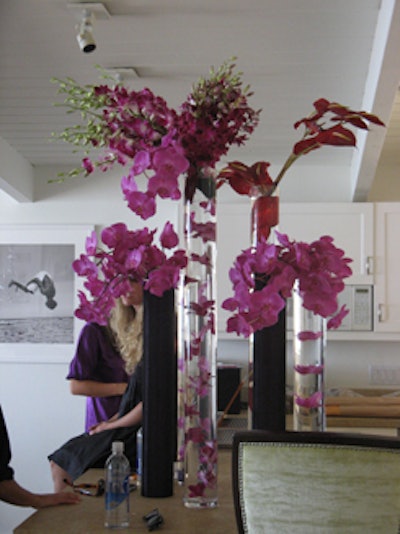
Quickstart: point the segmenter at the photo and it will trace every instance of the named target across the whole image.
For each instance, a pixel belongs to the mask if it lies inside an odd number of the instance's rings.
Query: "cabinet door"
[[[400,221],[400,203],[377,203],[375,206],[375,261],[376,265],[375,274],[375,286],[374,291],[375,299],[375,305],[374,330],[377,332],[400,332],[400,252],[399,243]]]
[[[373,284],[373,203],[327,203],[305,204],[281,204],[279,231],[287,234],[292,239],[310,242],[324,235],[333,236],[335,245],[344,250],[346,256],[353,260],[351,264],[353,275],[346,280],[346,284]]]

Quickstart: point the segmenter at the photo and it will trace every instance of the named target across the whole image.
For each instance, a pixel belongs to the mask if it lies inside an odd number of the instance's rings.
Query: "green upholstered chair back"
[[[239,533],[258,534],[398,534],[400,521],[400,440],[396,438],[325,432],[289,432],[243,431],[235,434],[233,441],[232,468],[235,511]]]

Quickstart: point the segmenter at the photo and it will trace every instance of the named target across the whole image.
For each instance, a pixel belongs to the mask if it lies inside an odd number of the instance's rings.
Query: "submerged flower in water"
[[[295,404],[301,407],[306,408],[316,408],[322,405],[323,397],[323,393],[320,391],[318,391],[309,397],[303,397],[296,395],[294,396],[294,400]]]
[[[294,365],[294,370],[300,374],[306,375],[307,374],[322,374],[324,367],[323,365],[296,365],[298,364]]]
[[[321,331],[317,332],[307,331],[301,331],[303,332],[299,332],[297,338],[298,336],[299,341],[313,341],[321,338],[323,334]]]

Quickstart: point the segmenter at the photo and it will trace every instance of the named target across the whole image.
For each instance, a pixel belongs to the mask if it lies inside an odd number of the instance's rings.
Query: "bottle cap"
[[[124,442],[120,441],[114,441],[116,442],[112,442],[112,453],[123,453],[124,451]]]

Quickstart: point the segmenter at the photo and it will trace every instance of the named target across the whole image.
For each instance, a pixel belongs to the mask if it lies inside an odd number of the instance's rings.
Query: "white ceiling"
[[[95,21],[94,30],[97,48],[93,53],[83,54],[76,43],[76,20],[66,0],[0,0],[0,187],[18,200],[29,200],[31,188],[26,185],[34,176],[33,169],[43,166],[76,166],[81,159],[67,144],[50,141],[51,133],[77,122],[77,118],[66,115],[64,109],[52,106],[59,98],[51,78],[73,77],[81,83],[95,83],[99,81],[97,65],[107,68],[134,66],[140,77],[125,82],[137,89],[146,86],[165,98],[171,106],[178,107],[190,91],[192,83],[225,60],[235,55],[244,80],[255,91],[251,101],[255,108],[263,108],[260,124],[245,148],[231,149],[228,160],[237,157],[249,163],[262,159],[281,165],[299,135],[292,127],[296,120],[309,114],[314,100],[324,97],[351,107],[375,112],[385,121],[389,120],[400,77],[400,6],[397,0],[111,0],[102,2],[111,15],[108,19]],[[351,200],[365,200],[372,182],[386,135],[385,158],[399,166],[400,106],[397,102],[393,121],[388,129],[374,128],[358,150],[329,148],[307,155],[307,164],[330,166],[350,166],[355,154],[361,159],[355,167],[355,185]]]

